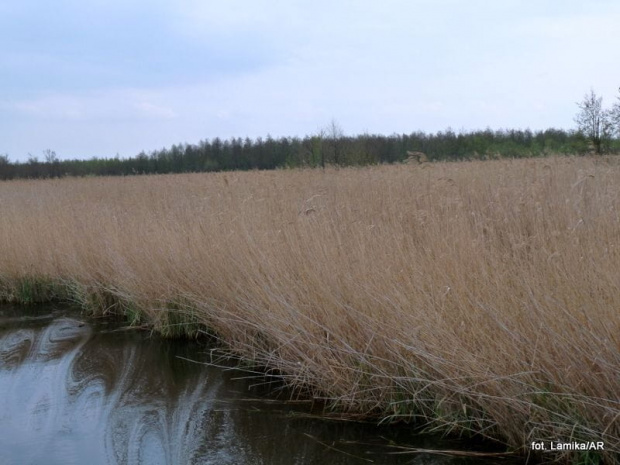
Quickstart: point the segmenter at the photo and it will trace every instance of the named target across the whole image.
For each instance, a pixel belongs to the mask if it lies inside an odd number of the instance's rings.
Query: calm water
[[[407,427],[383,427],[322,419],[309,415],[310,406],[277,400],[257,378],[249,379],[246,373],[189,362],[184,359],[207,360],[209,349],[196,343],[163,340],[144,332],[123,331],[48,307],[15,308],[0,306],[0,464],[318,464],[451,464],[482,463],[476,460],[429,454],[394,455],[394,445],[434,449],[462,449],[464,445],[428,437],[415,437]],[[485,464],[510,462],[496,459]]]

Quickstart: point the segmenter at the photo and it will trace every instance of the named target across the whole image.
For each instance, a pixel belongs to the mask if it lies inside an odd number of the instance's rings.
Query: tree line
[[[401,162],[407,159],[407,152],[423,152],[429,161],[479,159],[506,157],[513,158],[545,156],[551,154],[580,155],[588,153],[620,152],[620,100],[610,109],[603,109],[601,98],[592,91],[578,105],[580,110],[575,119],[578,126],[576,130],[551,129],[535,131],[527,130],[481,130],[458,133],[450,129],[434,133],[417,132],[391,135],[364,134],[347,137],[335,121],[316,134],[304,137],[258,138],[240,138],[203,140],[196,144],[178,144],[148,153],[142,152],[132,158],[101,158],[60,160],[55,152],[46,149],[42,159],[32,156],[25,162],[12,162],[7,155],[0,155],[0,179],[61,177],[68,176],[154,174],[284,168],[364,165]]]

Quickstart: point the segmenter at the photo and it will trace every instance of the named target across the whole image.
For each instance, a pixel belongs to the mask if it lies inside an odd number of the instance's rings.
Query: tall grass
[[[1,182],[0,187],[0,292],[5,300],[24,300],[30,293],[24,283],[48,283],[38,291],[40,299],[68,295],[101,312],[120,311],[167,334],[191,334],[205,327],[240,355],[281,372],[293,384],[332,401],[340,411],[404,421],[425,421],[436,430],[486,435],[526,454],[532,441],[605,441],[604,460],[613,461],[620,448],[620,164],[616,158],[552,158],[338,169]],[[562,452],[542,457],[579,461],[585,454]]]

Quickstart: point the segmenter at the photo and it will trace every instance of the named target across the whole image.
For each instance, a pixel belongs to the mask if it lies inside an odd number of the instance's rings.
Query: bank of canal
[[[86,319],[77,313],[49,306],[14,307],[1,306],[0,314],[0,464],[272,464],[352,464],[369,463],[392,464],[517,464],[519,460],[443,455],[429,452],[405,453],[408,448],[440,450],[465,449],[465,443],[424,435],[416,435],[406,426],[384,426],[326,419],[307,401],[293,401],[282,389],[274,391],[268,380],[237,369],[204,364],[213,354],[209,347],[198,342],[166,340],[145,331],[124,330],[111,321]]]

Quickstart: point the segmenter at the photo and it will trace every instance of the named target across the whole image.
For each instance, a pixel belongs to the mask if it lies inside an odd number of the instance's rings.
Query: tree
[[[613,106],[610,112],[610,117],[611,123],[613,127],[613,130],[618,137],[620,137],[620,95],[619,95],[616,102]],[[618,90],[620,91],[620,87]]]
[[[57,155],[53,150],[48,149],[43,152],[45,160],[45,163],[52,164],[52,163],[56,163],[59,161]]]
[[[0,179],[11,179],[13,176],[14,167],[11,163],[7,154],[0,154]]]
[[[326,129],[321,129],[317,134],[311,137],[311,166],[316,166],[317,162],[324,170],[325,166],[325,150],[323,145],[323,141],[326,135]]]
[[[327,139],[332,147],[334,156],[333,159],[335,165],[340,165],[342,162],[342,154],[344,133],[342,129],[335,119],[332,119],[329,125],[326,129]],[[324,168],[324,159],[322,165]]]
[[[596,153],[600,154],[608,147],[612,134],[611,112],[603,109],[602,102],[602,97],[598,97],[592,89],[589,94],[585,95],[583,101],[577,104],[581,111],[575,116],[575,121],[578,125],[578,129],[588,140],[592,145]]]

